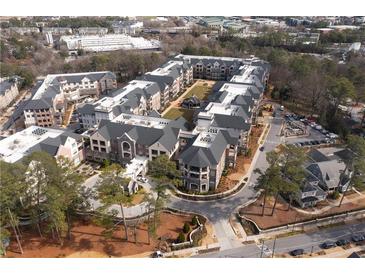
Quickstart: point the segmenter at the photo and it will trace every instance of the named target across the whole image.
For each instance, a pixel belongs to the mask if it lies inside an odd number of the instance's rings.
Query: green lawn
[[[204,100],[207,99],[207,98],[211,92],[211,88],[208,86],[204,86],[204,84],[196,84],[184,97],[184,98],[188,98],[194,95],[200,99],[200,100]]]
[[[172,108],[162,117],[166,119],[171,119],[173,120],[182,116],[189,122],[192,123],[192,122],[194,111],[193,109],[174,108],[173,108]]]

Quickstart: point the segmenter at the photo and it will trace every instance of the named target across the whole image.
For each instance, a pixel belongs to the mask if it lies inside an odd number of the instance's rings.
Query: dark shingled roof
[[[214,114],[214,118],[213,121],[212,126],[224,128],[231,128],[236,129],[249,130],[250,126],[250,123],[246,123],[244,119],[242,117],[238,116],[234,116],[219,114]]]
[[[177,122],[181,123],[184,121],[173,121],[167,125],[162,129],[145,127],[141,126],[125,124],[121,123],[117,123],[105,120],[101,120],[98,131],[104,138],[108,140],[115,139],[122,136],[126,134],[131,138],[135,140],[137,144],[149,146],[159,141],[166,149],[170,150],[177,144],[178,138],[179,129],[177,126]]]
[[[202,147],[191,145],[192,146],[187,145],[185,150],[180,154],[180,159],[185,163],[189,165],[197,167],[201,167],[214,166],[218,164],[228,144],[224,136],[220,131],[217,135],[209,147]],[[200,136],[198,135],[193,141]]]
[[[40,98],[42,99],[29,100],[27,104],[25,105],[24,110],[45,109],[47,109],[52,107],[52,103],[50,98],[44,98],[46,99]]]
[[[84,115],[88,114],[90,115],[95,113],[95,106],[92,104],[84,104],[84,105],[78,108],[77,111],[80,114],[86,114]]]

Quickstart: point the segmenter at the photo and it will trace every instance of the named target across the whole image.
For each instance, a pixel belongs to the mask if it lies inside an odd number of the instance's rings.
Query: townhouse
[[[112,72],[105,71],[103,72],[74,73],[70,74],[57,74],[47,75],[47,76],[35,92],[32,98],[24,108],[25,126],[28,127],[32,125],[36,125],[44,127],[50,127],[62,124],[65,111],[68,103],[75,103],[87,97],[97,97],[109,90],[117,88],[116,77]]]

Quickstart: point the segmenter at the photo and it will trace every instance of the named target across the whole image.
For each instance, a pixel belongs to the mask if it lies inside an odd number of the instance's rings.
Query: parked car
[[[282,104],[279,109],[281,110],[279,111],[284,111],[284,106]]]
[[[337,246],[336,245],[334,242],[327,241],[329,242],[325,242],[320,245],[321,248],[325,249],[329,249]]]
[[[321,125],[317,125],[314,127],[316,130],[320,130],[319,131],[323,129]]]
[[[365,237],[363,235],[357,234],[359,235],[353,235],[351,239],[352,239],[352,241],[356,243],[356,242],[360,242],[365,240]]]
[[[336,242],[337,247],[338,246],[342,246],[346,245],[350,243],[350,241],[346,239],[341,239],[337,241]]]
[[[329,138],[334,139],[338,138],[338,135],[333,133],[329,133],[328,136]]]
[[[163,257],[163,253],[162,252],[158,250],[158,251],[153,252],[151,256],[153,258],[159,258]]]
[[[263,150],[264,152],[264,146],[261,146],[259,150],[262,152]]]
[[[290,250],[290,255],[293,256],[299,256],[304,254],[304,249],[296,249],[291,251]]]

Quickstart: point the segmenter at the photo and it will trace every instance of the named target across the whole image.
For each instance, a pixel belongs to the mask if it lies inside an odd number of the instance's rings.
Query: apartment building
[[[193,82],[193,72],[192,67],[187,61],[181,61],[171,60],[152,72],[148,72],[141,77],[141,79],[157,82],[160,87],[161,91],[161,104],[164,108],[170,101],[177,97],[179,93],[183,91],[186,87],[190,86]]]
[[[224,168],[235,167],[238,152],[243,153],[247,150],[248,140],[252,125],[255,121],[258,107],[266,87],[270,68],[269,64],[256,58],[243,59],[224,57],[196,56],[179,55],[154,71],[145,74],[136,80],[132,81],[125,87],[116,91],[92,104],[87,104],[79,109],[80,121],[84,128],[89,129],[84,135],[87,145],[87,159],[95,161],[112,160],[123,164],[127,164],[137,157],[150,160],[159,155],[165,154],[178,163],[186,189],[205,193],[218,187]],[[214,79],[219,81],[212,87],[212,92],[205,103],[197,110],[193,123],[193,129],[182,116],[176,120],[161,119],[158,110],[162,109],[175,97],[193,82],[193,78]],[[217,71],[208,70],[217,63]],[[196,70],[199,64],[203,65],[202,71]]]
[[[85,140],[87,140],[86,153],[87,159],[100,162],[107,160],[118,162],[125,165],[137,156],[146,159],[151,160],[160,155],[172,156],[178,148],[179,144],[179,137],[180,131],[185,129],[186,122],[183,118],[172,121],[166,119],[151,117],[122,114],[112,121],[101,120],[98,129],[91,129],[83,134]]]
[[[0,110],[5,108],[9,106],[12,101],[18,96],[19,92],[18,88],[17,81],[16,79],[8,79],[3,78],[2,80],[0,77]]]
[[[64,113],[68,103],[75,103],[82,99],[89,97],[99,97],[103,92],[117,88],[116,77],[112,72],[105,71],[103,72],[73,73],[74,74],[56,74],[48,75],[24,108],[25,126],[28,127],[32,125],[36,125],[44,127],[48,127],[62,124]]]
[[[1,140],[0,141],[0,159],[6,162],[13,163],[20,161],[26,156],[35,151],[44,151],[57,158],[62,156],[68,159],[77,166],[84,158],[84,146],[82,136],[74,133],[59,129],[47,128],[35,126],[31,126],[23,130]]]
[[[198,79],[219,80],[229,80],[232,76],[236,74],[240,66],[243,65],[243,59],[239,58],[220,57],[206,56],[202,56],[184,55],[180,54],[175,57],[176,60],[185,60],[191,63],[193,67],[193,77]]]
[[[210,130],[211,131],[202,132],[193,138],[179,157],[179,167],[182,172],[182,176],[186,189],[191,191],[204,192],[217,189],[223,170],[232,163],[234,165],[236,160],[238,141],[238,136],[232,131],[216,130],[218,131]]]
[[[85,104],[78,108],[79,118],[80,123],[83,128],[90,128],[95,126],[102,120],[112,120],[122,113],[141,115],[145,115],[150,111],[159,111],[161,108],[160,89],[157,83],[149,81],[137,80],[133,80],[124,87],[114,91],[109,95],[91,104]]]

